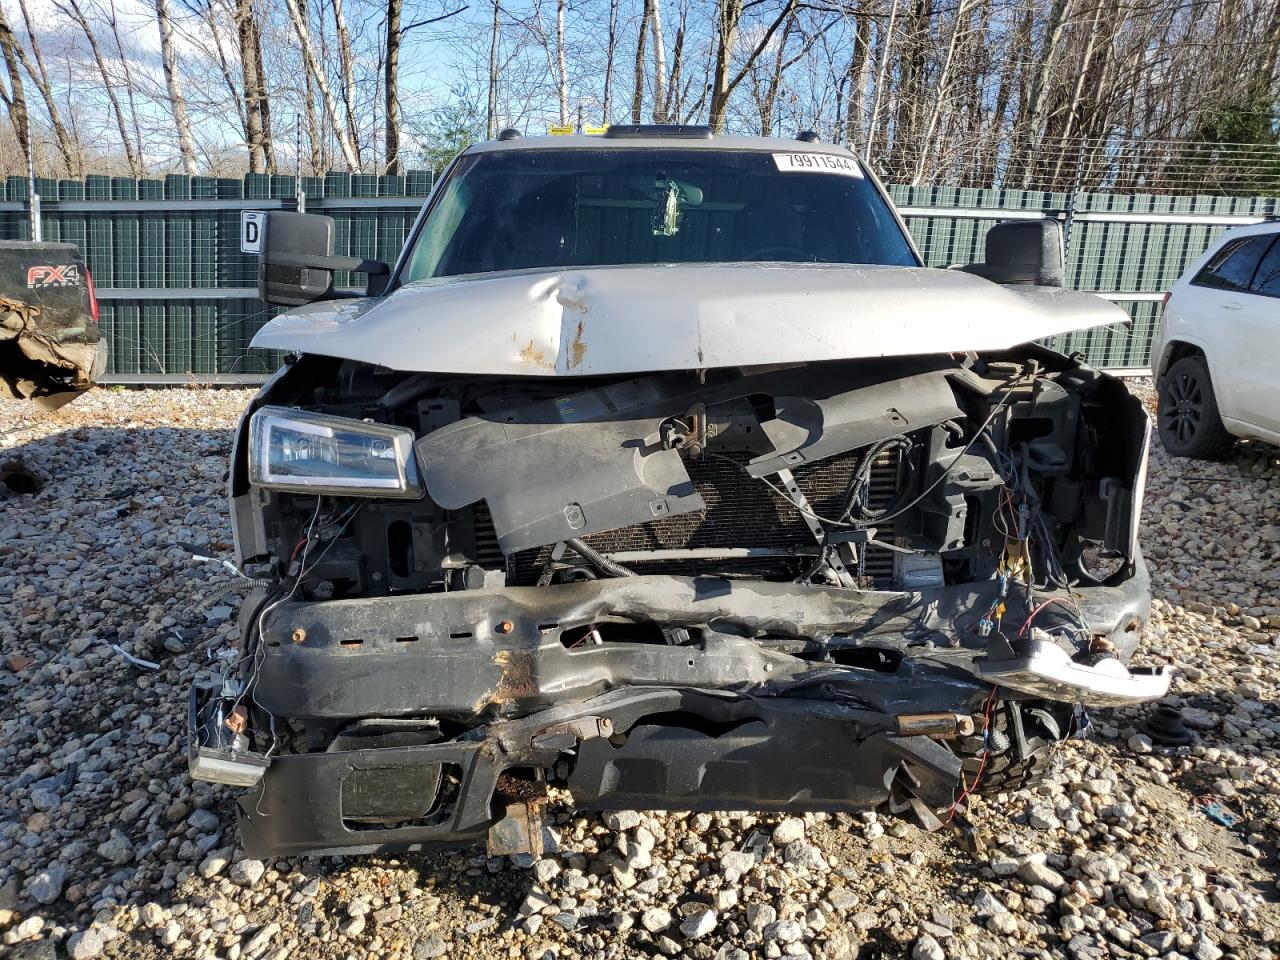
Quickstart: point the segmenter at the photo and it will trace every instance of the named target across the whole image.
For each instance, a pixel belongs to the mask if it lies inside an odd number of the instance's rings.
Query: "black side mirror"
[[[262,221],[258,273],[258,291],[260,299],[267,303],[286,306],[298,306],[312,302],[359,294],[333,290],[333,272],[342,270],[366,273],[370,276],[366,295],[377,295],[384,289],[389,273],[388,265],[382,262],[334,255],[335,224],[330,216],[270,210]]]
[[[1063,246],[1061,225],[1053,219],[1001,222],[990,228],[985,240],[985,259],[984,263],[962,266],[963,270],[1002,284],[1028,284],[1061,287],[1064,281]]]

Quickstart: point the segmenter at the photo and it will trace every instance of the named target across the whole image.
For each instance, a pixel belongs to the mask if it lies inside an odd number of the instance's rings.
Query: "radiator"
[[[713,456],[685,460],[687,471],[706,505],[705,510],[584,536],[586,544],[606,555],[627,553],[626,565],[641,574],[661,573],[684,576],[717,575],[789,580],[808,567],[817,553],[817,543],[800,513],[790,502],[730,462]],[[838,519],[845,509],[850,481],[861,456],[855,452],[791,470],[812,511],[823,518]],[[898,450],[884,452],[872,466],[869,503],[872,509],[882,509],[897,500],[901,471]],[[509,584],[535,584],[552,550],[550,546],[514,553],[507,562]],[[639,559],[638,552],[714,548],[739,549],[782,555],[708,559]],[[892,552],[872,547],[866,551],[862,572],[877,588],[890,585],[894,569]],[[893,523],[877,524],[877,539],[893,542]]]

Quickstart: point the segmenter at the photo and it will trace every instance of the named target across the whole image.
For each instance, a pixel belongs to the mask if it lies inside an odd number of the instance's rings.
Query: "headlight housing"
[[[422,498],[423,490],[413,454],[414,434],[410,429],[267,405],[253,413],[250,426],[249,481],[257,486],[313,494],[336,494],[393,498]]]

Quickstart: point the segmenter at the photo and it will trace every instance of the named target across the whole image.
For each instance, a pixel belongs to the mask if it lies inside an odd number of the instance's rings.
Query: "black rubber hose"
[[[627,567],[613,561],[598,552],[589,546],[580,538],[572,538],[565,541],[568,546],[584,559],[588,561],[602,572],[617,577],[633,577],[638,575]]]

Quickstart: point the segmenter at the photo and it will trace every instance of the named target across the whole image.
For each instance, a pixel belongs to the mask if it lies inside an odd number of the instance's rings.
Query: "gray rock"
[[[722,872],[730,883],[734,883],[744,874],[750,871],[756,865],[756,859],[752,854],[741,851],[729,851],[721,856],[719,863]]]
[[[1130,750],[1138,754],[1148,754],[1152,752],[1153,748],[1153,742],[1150,737],[1145,734],[1137,733],[1129,737],[1127,743]]]
[[[713,910],[701,909],[688,914],[682,921],[679,928],[682,935],[688,939],[695,939],[703,937],[709,934],[717,927],[717,915]]]
[[[195,809],[188,818],[188,824],[201,833],[207,833],[215,831],[219,828],[221,821],[217,814],[207,809]]]
[[[259,860],[246,858],[234,863],[231,868],[229,875],[232,880],[245,886],[252,888],[262,879],[266,869],[265,864]]]
[[[658,933],[664,931],[670,927],[672,922],[672,915],[668,910],[657,907],[645,910],[641,915],[640,924],[651,933]]]
[[[134,849],[128,837],[118,831],[113,830],[110,838],[97,846],[96,850],[99,856],[115,866],[121,866],[133,860],[135,855]]]
[[[785,943],[789,943],[801,940],[805,933],[805,928],[799,922],[792,920],[780,920],[767,924],[762,933],[763,939],[767,941],[779,941]]]
[[[448,952],[448,946],[444,939],[437,933],[432,933],[416,942],[413,949],[413,960],[434,960]]]
[[[746,904],[745,913],[748,927],[758,933],[762,931],[777,920],[777,910],[772,904],[752,903]]]
[[[1045,864],[1033,859],[1025,862],[1020,866],[1016,874],[1018,879],[1029,885],[1046,887],[1051,890],[1059,890],[1067,884],[1061,874]]]
[[[776,846],[784,847],[793,842],[803,839],[805,832],[805,825],[802,819],[793,817],[782,820],[774,829],[772,833],[772,841]]]
[[[911,956],[912,960],[946,960],[946,954],[940,943],[932,936],[926,933],[920,936],[912,947]]]
[[[67,941],[67,951],[71,960],[93,960],[101,955],[105,949],[106,944],[102,935],[96,928],[91,928],[72,934]]]
[[[206,879],[211,879],[225,870],[230,862],[233,852],[230,847],[217,849],[210,853],[202,860],[197,869],[200,876]]]
[[[43,905],[49,905],[58,900],[67,881],[69,872],[68,867],[60,861],[53,861],[43,870],[30,879],[26,892],[37,902]]]
[[[1006,913],[1008,908],[993,894],[987,890],[982,890],[974,897],[974,911],[980,917],[988,917]]]
[[[532,871],[534,877],[540,884],[545,884],[551,881],[562,870],[559,864],[556,860],[549,858],[543,858],[533,864]]]
[[[629,810],[606,812],[603,816],[603,821],[608,828],[616,832],[623,832],[635,829],[640,826],[642,819],[638,812]]]

